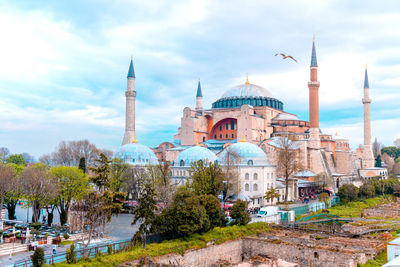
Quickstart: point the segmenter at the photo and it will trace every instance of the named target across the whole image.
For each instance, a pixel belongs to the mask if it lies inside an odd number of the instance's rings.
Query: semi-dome
[[[253,106],[267,106],[279,110],[283,110],[283,103],[277,99],[266,89],[260,86],[249,83],[247,79],[245,83],[234,87],[228,90],[216,101],[212,104],[212,108],[239,108],[243,105],[247,104]]]
[[[159,163],[153,151],[148,147],[144,145],[137,143],[129,143],[120,147],[116,153],[115,152],[115,157],[121,159],[125,163],[131,164],[134,165],[150,165]]]
[[[178,156],[174,161],[173,166],[181,166],[190,167],[192,163],[201,160],[204,162],[215,162],[217,159],[217,157],[213,152],[206,148],[201,146],[193,146],[181,152]]]
[[[219,164],[224,165],[228,164],[228,162],[231,159],[232,162],[238,161],[237,165],[261,166],[271,165],[266,154],[261,148],[254,144],[246,142],[239,142],[231,145],[222,151],[218,159]]]
[[[296,115],[287,113],[280,113],[271,120],[275,121],[290,120],[299,120]]]

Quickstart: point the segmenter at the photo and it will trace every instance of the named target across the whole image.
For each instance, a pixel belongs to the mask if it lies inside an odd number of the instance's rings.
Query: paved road
[[[130,214],[122,214],[113,217],[111,223],[106,224],[106,229],[105,234],[111,238],[109,239],[116,240],[120,240],[127,239],[131,238],[138,228],[136,225],[130,225],[134,217]],[[29,259],[33,252],[21,252],[12,256],[10,260],[10,256],[4,256],[0,257],[0,266],[13,266],[13,263],[22,260]],[[45,254],[52,254],[52,245],[44,245]],[[69,246],[59,246],[57,249],[57,253],[65,252]]]

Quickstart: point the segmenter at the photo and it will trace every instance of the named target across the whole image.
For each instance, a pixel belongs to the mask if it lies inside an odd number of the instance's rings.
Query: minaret
[[[364,106],[364,145],[362,159],[362,168],[370,168],[374,167],[374,160],[371,142],[371,135],[370,112],[370,106],[371,100],[369,96],[369,84],[368,79],[367,68],[365,69],[364,90],[364,96],[362,100],[362,102]]]
[[[310,138],[309,146],[312,148],[320,148],[319,125],[319,95],[318,90],[319,92],[320,83],[317,78],[318,67],[317,62],[316,54],[314,37],[313,36],[312,53],[311,57],[310,74],[310,81],[308,82],[309,92],[309,120],[310,126],[309,130]]]
[[[196,111],[201,111],[203,109],[202,102],[202,93],[200,81],[200,77],[198,81],[198,85],[196,97]]]
[[[130,64],[127,77],[127,90],[125,94],[126,98],[126,112],[125,117],[126,115],[125,128],[125,132],[122,144],[123,145],[134,142],[136,142],[135,131],[135,99],[136,95],[135,86],[135,74],[133,64],[133,58],[131,58]]]

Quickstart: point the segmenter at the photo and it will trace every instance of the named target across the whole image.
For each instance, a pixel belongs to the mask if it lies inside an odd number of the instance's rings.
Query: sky
[[[312,39],[315,34],[320,86],[320,127],[323,132],[348,137],[353,149],[363,142],[363,107],[361,101],[363,90],[364,68],[368,66],[371,99],[372,136],[387,145],[391,145],[400,135],[400,1],[358,1],[308,0],[302,1],[274,0],[226,1],[206,0],[182,1],[150,0],[144,1],[108,0],[30,1],[0,1],[0,147],[8,147],[12,153],[28,152],[36,157],[53,151],[60,141],[87,139],[99,147],[114,150],[120,146],[124,132],[126,77],[131,56],[133,56],[136,76],[136,129],[138,142],[154,147],[163,141],[170,141],[180,125],[183,108],[187,106],[194,108],[197,82],[200,76],[203,93],[203,105],[206,109],[228,89],[244,82],[248,72],[250,82],[262,86],[283,102],[285,111],[296,114],[300,119],[308,120],[308,86]],[[298,63],[273,56],[279,51],[297,58]]]

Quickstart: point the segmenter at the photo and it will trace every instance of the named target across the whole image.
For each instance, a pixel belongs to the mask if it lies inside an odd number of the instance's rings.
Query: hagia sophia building
[[[123,141],[115,156],[135,166],[144,166],[161,162],[171,162],[172,179],[178,184],[184,184],[190,177],[189,169],[192,163],[199,160],[206,162],[217,162],[222,166],[226,165],[227,157],[233,152],[241,157],[236,164],[239,171],[239,189],[237,193],[243,198],[249,199],[254,206],[265,205],[264,195],[269,188],[274,187],[283,195],[285,188],[280,174],[276,172],[277,159],[276,152],[280,145],[279,138],[286,137],[296,142],[297,155],[303,170],[293,177],[289,196],[292,200],[297,199],[300,188],[305,188],[318,179],[323,174],[335,192],[342,183],[361,183],[362,179],[379,176],[387,179],[387,169],[375,168],[371,142],[370,110],[369,85],[367,71],[365,69],[364,90],[364,146],[360,155],[351,150],[348,139],[323,133],[319,127],[319,93],[318,68],[315,44],[313,39],[311,56],[309,90],[309,121],[301,120],[296,115],[284,112],[284,103],[263,87],[250,83],[247,76],[245,82],[228,90],[207,109],[202,106],[202,90],[200,80],[197,87],[195,108],[184,107],[180,126],[172,141],[166,141],[152,149],[144,145],[137,143],[135,135],[135,76],[133,64],[131,60],[127,77],[126,106],[126,126]]]

